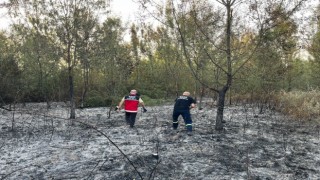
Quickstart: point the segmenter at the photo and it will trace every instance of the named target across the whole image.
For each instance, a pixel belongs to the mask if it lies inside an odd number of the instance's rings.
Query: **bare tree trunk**
[[[201,85],[200,92],[200,97],[198,107],[199,110],[202,110],[203,101],[204,93],[205,89],[204,86]]]
[[[70,89],[69,94],[70,92],[70,119],[75,119],[75,108],[74,95],[74,91],[73,78],[71,70],[71,68],[69,68],[69,83]]]
[[[88,91],[89,77],[89,65],[88,65],[89,63],[87,58],[86,58],[84,63],[83,72],[83,87],[81,99],[81,107],[84,107],[84,104],[86,96]]]
[[[12,114],[12,118],[11,131],[14,131],[15,129],[15,106],[16,102],[14,102]],[[10,109],[11,109],[11,108],[10,107]]]
[[[226,21],[227,25],[226,30],[226,46],[227,66],[228,66],[227,73],[227,81],[225,85],[222,89],[218,91],[219,96],[218,97],[218,107],[217,111],[216,124],[215,129],[218,130],[223,130],[223,122],[224,122],[223,118],[225,102],[225,98],[228,90],[230,87],[232,83],[232,63],[231,44],[231,34],[232,18],[233,20],[232,14],[232,10],[231,8],[232,4],[236,1],[227,1],[227,4],[226,2],[225,6],[227,9],[227,17]]]
[[[223,117],[224,113],[225,99],[228,88],[226,85],[222,90],[219,91],[218,96],[217,110],[216,123],[215,130],[223,130],[223,124],[224,120]]]
[[[69,84],[69,88],[70,104],[70,119],[75,119],[75,110],[74,93],[74,89],[72,69],[71,51],[71,43],[69,43],[68,45],[67,60],[68,64],[68,68]]]

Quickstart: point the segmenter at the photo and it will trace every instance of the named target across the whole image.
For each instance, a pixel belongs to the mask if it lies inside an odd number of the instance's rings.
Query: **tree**
[[[311,63],[312,79],[314,86],[315,87],[319,87],[320,83],[320,77],[319,73],[320,69],[320,21],[318,20],[316,24],[317,30],[316,32],[313,36],[312,35],[310,47],[309,45],[308,50],[313,57],[314,58],[310,59]],[[320,17],[320,3],[314,13],[314,16],[318,18]]]
[[[20,77],[21,79],[21,74],[15,53],[16,48],[14,45],[13,41],[10,41],[9,37],[8,37],[2,32],[0,32],[0,86],[0,106],[1,108],[8,103],[13,103],[19,100],[17,97],[18,94],[21,89],[21,84]]]
[[[42,34],[39,28],[40,24],[34,24],[30,27],[26,27],[20,26],[18,29],[16,24],[16,33],[19,37],[23,37],[24,41],[21,42],[21,44],[17,43],[19,46],[19,51],[21,55],[19,59],[21,65],[23,69],[23,76],[24,82],[28,82],[25,85],[26,89],[24,90],[25,96],[25,101],[37,101],[35,102],[43,101],[47,102],[48,106],[52,96],[55,88],[52,82],[50,77],[56,77],[58,71],[59,51],[53,42],[49,34]]]
[[[143,89],[148,89],[147,94],[152,97],[159,98],[166,98],[180,95],[182,89],[187,89],[194,88],[191,82],[195,80],[190,74],[187,69],[188,68],[186,64],[182,63],[181,58],[181,53],[179,48],[177,42],[172,39],[173,37],[170,31],[170,28],[164,27],[156,27],[154,30],[152,26],[143,27],[143,33],[141,33],[140,47],[142,54],[143,59],[140,66],[142,75],[141,77],[142,81],[142,85]]]
[[[11,3],[15,4],[15,11],[11,12],[15,16],[20,18],[22,24],[31,25],[36,32],[37,33],[35,38],[42,37],[38,35],[46,35],[46,38],[53,37],[52,41],[56,47],[60,47],[56,51],[60,55],[59,59],[63,61],[60,65],[67,70],[69,87],[70,110],[70,118],[75,119],[75,96],[74,81],[75,71],[80,63],[82,64],[83,70],[84,88],[82,92],[82,100],[84,99],[87,89],[89,61],[89,44],[91,40],[91,36],[98,21],[97,14],[102,9],[106,7],[106,0],[47,0],[35,0],[33,1],[26,1],[20,2],[12,1]],[[40,49],[38,48],[38,55],[37,60],[44,59]],[[33,42],[39,47],[47,44],[40,44],[42,41],[38,39]],[[21,9],[24,10],[21,14]]]
[[[75,20],[74,24],[75,34],[75,40],[74,55],[77,56],[73,58],[78,59],[79,63],[80,62],[82,70],[82,74],[83,82],[81,96],[80,101],[81,107],[84,107],[84,104],[86,96],[88,91],[89,85],[89,79],[91,62],[90,60],[93,56],[94,50],[92,49],[94,42],[94,38],[96,30],[96,28],[98,25],[98,19],[94,17],[93,13],[89,12],[92,10],[81,7],[79,9],[75,11],[75,15],[74,16]]]
[[[203,10],[209,5],[203,1],[200,6],[193,5],[192,3],[190,12],[186,12],[175,13],[176,21],[178,30],[182,44],[181,45],[186,59],[193,73],[201,83],[202,83],[218,94],[216,123],[215,130],[223,130],[223,118],[226,94],[232,83],[234,75],[241,66],[242,63],[236,62],[242,60],[237,56],[240,56],[239,47],[233,47],[233,39],[236,38],[236,34],[232,29],[234,26],[234,19],[233,8],[236,4],[237,1],[233,0],[228,0],[226,1],[217,1],[225,7],[226,13],[225,21],[224,24],[221,18],[223,17],[219,14],[212,15],[209,19],[211,23],[207,23],[207,26],[203,26],[202,22],[208,22],[203,18],[208,16],[202,15],[200,9],[203,12],[211,12]],[[205,40],[209,42],[207,46],[203,48],[207,57],[217,69],[215,71],[217,73],[215,85],[205,84],[200,79],[195,72],[194,65],[199,68],[199,64],[193,63],[197,54],[191,54],[189,48],[189,47],[194,48],[190,44],[195,41],[198,42],[195,38],[190,38],[186,35],[189,29],[183,26],[185,25],[178,21],[185,18],[190,19],[199,32],[198,35],[202,36]],[[206,28],[212,30],[215,36],[210,35]],[[219,23],[223,23],[222,25],[223,29],[219,28]],[[183,15],[187,13],[187,17]],[[183,6],[187,8],[187,5]],[[221,72],[223,76],[220,75]],[[213,48],[216,47],[216,50]]]
[[[56,34],[59,39],[61,46],[63,49],[63,58],[67,65],[68,77],[69,85],[70,105],[71,109],[70,114],[70,119],[75,119],[75,109],[74,86],[74,69],[78,62],[78,58],[77,53],[78,48],[77,44],[79,43],[78,34],[77,35],[78,30],[77,27],[80,20],[79,13],[80,9],[87,9],[88,13],[91,11],[89,8],[93,8],[94,2],[76,1],[70,1],[62,0],[57,2],[50,0],[49,5],[50,3],[51,8],[49,11],[49,16],[51,24],[57,25]]]
[[[130,54],[131,48],[128,42],[123,42],[124,27],[123,27],[119,18],[107,18],[102,25],[97,28],[96,34],[94,39],[96,43],[93,46],[94,51],[94,55],[92,58],[93,62],[92,64],[94,76],[97,81],[93,85],[92,89],[96,89],[100,92],[101,96],[108,97],[112,101],[115,95],[116,96],[128,91],[123,91],[128,84],[127,80],[133,70],[133,63],[131,60],[131,56]]]
[[[260,39],[260,44],[256,49],[250,61],[251,67],[245,69],[249,72],[241,72],[246,74],[247,79],[249,86],[245,87],[251,94],[251,99],[260,104],[260,113],[262,113],[263,107],[270,99],[270,95],[274,92],[278,92],[279,90],[286,89],[290,91],[292,88],[292,82],[294,73],[293,70],[295,52],[297,49],[297,40],[295,36],[297,30],[297,26],[293,19],[285,12],[284,8],[276,5],[269,7],[268,16],[273,20],[269,24],[268,28],[264,29],[263,33],[256,37]]]
[[[223,130],[223,118],[226,94],[233,83],[235,76],[242,70],[252,57],[257,48],[263,40],[263,34],[269,29],[280,24],[276,20],[280,14],[276,14],[274,17],[267,13],[270,8],[277,6],[284,7],[288,13],[286,13],[285,19],[288,19],[302,4],[305,0],[290,3],[282,1],[280,2],[275,1],[261,2],[267,8],[252,12],[249,8],[253,4],[246,4],[240,0],[215,0],[220,6],[216,9],[207,0],[196,0],[192,1],[170,1],[172,10],[171,11],[173,19],[173,29],[177,38],[176,39],[180,44],[184,59],[187,63],[193,75],[201,84],[217,93],[218,95],[216,123],[215,130]],[[202,63],[196,62],[200,58],[206,60],[212,64],[205,67],[212,68],[210,75],[210,81],[201,79],[196,69],[201,68]],[[242,38],[251,28],[256,35],[246,44],[240,43]],[[257,28],[252,28],[251,25],[241,19],[248,20],[248,14],[252,14],[253,24],[257,25]],[[254,17],[254,13],[265,10],[266,14],[262,17],[260,13]],[[245,8],[247,14],[241,14],[237,10],[240,8]],[[143,1],[142,3],[146,8],[148,3],[153,4],[149,1]],[[258,9],[257,1],[253,1]],[[159,12],[164,12],[161,8]],[[153,16],[158,18],[160,16]]]

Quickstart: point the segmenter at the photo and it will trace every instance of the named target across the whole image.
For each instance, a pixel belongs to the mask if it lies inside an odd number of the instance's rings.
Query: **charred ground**
[[[125,123],[123,113],[112,112],[109,119],[108,114],[109,108],[77,109],[77,120],[72,121],[67,118],[69,113],[67,107],[60,103],[54,103],[49,110],[45,104],[29,104],[14,111],[1,110],[0,115],[0,155],[0,179],[161,179],[305,179],[320,180],[320,142],[319,125],[310,121],[294,121],[289,118],[275,112],[267,110],[262,114],[257,114],[258,110],[253,106],[228,106],[225,110],[225,130],[221,132],[214,131],[214,124],[216,112],[214,108],[206,107],[202,110],[192,110],[194,129],[193,136],[187,136],[181,118],[178,133],[173,133],[171,129],[171,122],[172,106],[163,106],[149,107],[147,113],[139,112],[135,128],[131,129]],[[15,130],[11,131],[13,119],[15,123]]]

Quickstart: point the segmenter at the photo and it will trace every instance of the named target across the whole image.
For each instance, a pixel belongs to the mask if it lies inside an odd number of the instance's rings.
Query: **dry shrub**
[[[281,112],[285,114],[301,120],[319,120],[320,114],[320,92],[313,90],[315,91],[304,92],[300,91],[286,92],[283,91],[279,93],[275,100],[276,104],[276,109]]]
[[[240,94],[241,93],[235,94],[230,98],[232,98],[232,102],[236,104],[256,104],[258,103],[267,105],[269,107],[274,106],[275,101],[273,100],[278,99],[274,97],[276,93],[272,91],[273,92],[255,92]]]
[[[247,93],[248,94],[241,94],[237,93],[239,94],[233,94],[231,98],[231,102],[237,105],[245,104],[250,103],[251,97],[251,95]]]

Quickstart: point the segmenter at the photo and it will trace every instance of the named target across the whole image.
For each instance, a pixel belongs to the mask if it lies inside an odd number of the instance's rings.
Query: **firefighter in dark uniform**
[[[181,115],[183,117],[187,131],[188,136],[189,135],[192,135],[192,121],[191,117],[190,110],[191,109],[195,107],[196,101],[191,97],[190,96],[190,92],[186,92],[188,91],[184,92],[182,96],[177,97],[175,101],[173,113],[173,129],[176,130],[177,130],[178,126],[178,117]]]
[[[119,112],[120,111],[122,107],[122,105],[124,105],[125,115],[125,119],[128,125],[130,125],[131,128],[133,128],[135,123],[136,117],[138,110],[139,105],[141,105],[143,108],[144,112],[146,112],[145,106],[143,101],[137,93],[137,91],[135,90],[131,90],[129,95],[123,97],[118,106],[117,108]]]

